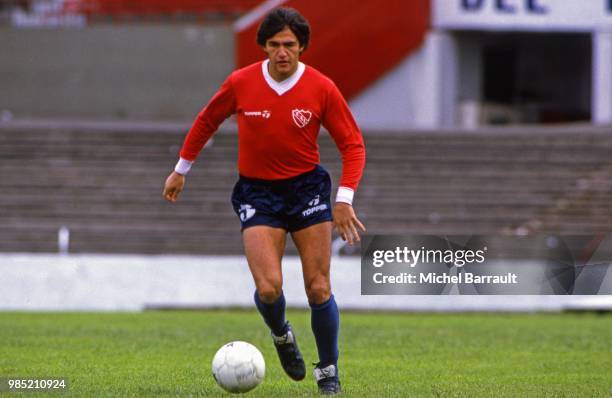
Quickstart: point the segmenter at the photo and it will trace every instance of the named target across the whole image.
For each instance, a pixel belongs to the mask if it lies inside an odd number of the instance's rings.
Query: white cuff
[[[336,202],[341,202],[346,203],[350,205],[352,205],[352,203],[354,195],[354,190],[350,188],[341,186],[338,189],[336,198]]]
[[[179,174],[184,175],[186,175],[189,171],[193,163],[193,161],[189,161],[183,158],[180,158],[175,167],[174,171]]]

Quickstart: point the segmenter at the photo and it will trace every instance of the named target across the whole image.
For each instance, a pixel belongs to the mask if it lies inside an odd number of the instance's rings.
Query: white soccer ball
[[[263,381],[265,374],[265,361],[260,351],[254,345],[241,341],[235,341],[226,344],[219,349],[215,355],[212,362],[212,370],[213,376],[219,386],[225,390],[232,393],[243,393],[253,389]]]

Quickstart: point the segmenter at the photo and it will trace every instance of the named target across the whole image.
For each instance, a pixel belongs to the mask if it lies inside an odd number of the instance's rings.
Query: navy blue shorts
[[[322,166],[317,166],[311,171],[289,179],[277,180],[264,180],[249,178],[241,176],[233,190],[231,199],[234,210],[240,219],[242,229],[257,225],[264,225],[281,228],[293,232],[310,226],[319,223],[332,220],[330,195],[331,191],[331,180],[327,171]]]

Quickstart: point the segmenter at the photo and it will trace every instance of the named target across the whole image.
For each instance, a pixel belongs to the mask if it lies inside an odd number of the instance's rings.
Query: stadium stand
[[[121,23],[142,22],[201,22],[216,21],[230,23],[259,4],[262,0],[175,0],[171,1],[161,0],[0,0],[0,19],[10,19],[11,14],[15,12],[27,13],[30,18],[36,18],[42,24],[51,20],[58,21],[67,20],[63,17],[75,16],[84,17],[85,24],[101,22]],[[63,25],[59,21],[58,26]]]
[[[84,14],[90,22],[109,19],[114,22],[132,21],[136,19],[149,20],[163,18],[177,20],[182,18],[195,19],[206,19],[213,18],[231,21],[259,4],[262,0],[175,0],[171,1],[163,0],[65,0],[63,12],[73,14]]]
[[[175,204],[166,203],[161,197],[162,183],[175,162],[185,131],[132,131],[128,129],[92,130],[69,128],[41,129],[5,128],[0,132],[0,252],[56,252],[58,230],[63,226],[70,229],[70,252],[192,254],[241,254],[239,224],[229,204],[229,198],[236,176],[237,135],[231,132],[218,132],[211,147],[206,148],[191,173],[181,200]],[[530,234],[543,231],[570,234],[590,234],[612,230],[612,215],[609,211],[612,194],[612,129],[586,127],[563,130],[532,128],[481,131],[470,133],[452,132],[370,133],[365,135],[368,157],[365,175],[356,198],[356,208],[371,233],[478,234]],[[340,164],[336,149],[326,133],[321,134],[322,163],[329,169],[335,181],[339,178]]]

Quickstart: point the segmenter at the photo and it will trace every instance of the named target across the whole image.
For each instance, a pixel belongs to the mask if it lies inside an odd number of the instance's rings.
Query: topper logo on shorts
[[[242,222],[244,222],[248,220],[254,216],[256,212],[256,209],[252,208],[252,206],[248,204],[244,204],[240,205],[239,215]]]
[[[312,112],[308,110],[299,109],[295,109],[293,110],[292,111],[292,116],[294,121],[298,127],[302,128],[306,126],[309,122],[310,121],[312,116]]]
[[[308,202],[308,205],[311,206],[311,207],[303,211],[302,214],[305,217],[310,215],[316,212],[322,211],[327,209],[327,204],[323,203],[324,204],[319,204],[320,202],[320,195],[316,195],[315,198]]]

